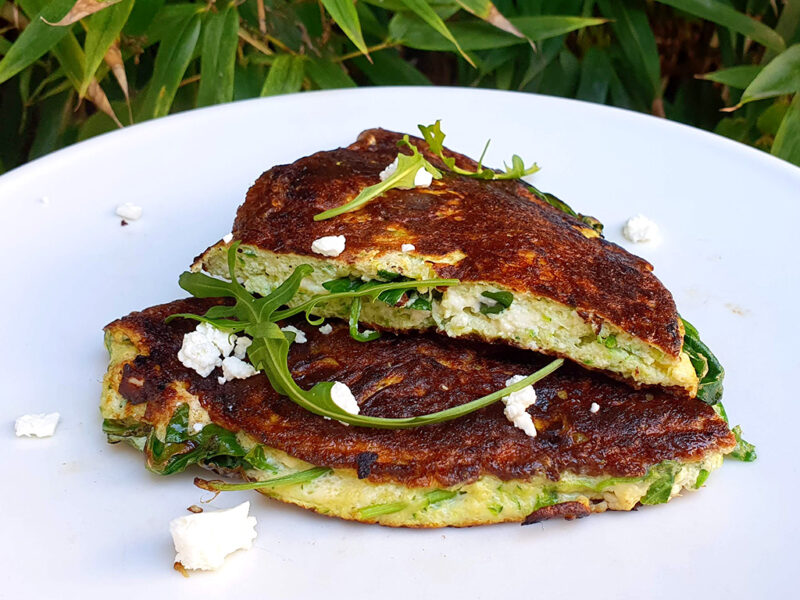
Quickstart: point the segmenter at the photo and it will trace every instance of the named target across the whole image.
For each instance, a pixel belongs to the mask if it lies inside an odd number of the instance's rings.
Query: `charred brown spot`
[[[378,459],[378,454],[374,452],[361,452],[356,456],[357,470],[357,475],[359,479],[364,479],[369,476],[373,465]]]
[[[591,510],[583,504],[579,502],[567,502],[545,507],[537,510],[528,515],[522,523],[522,525],[528,525],[552,519],[563,518],[570,521],[578,518],[582,518],[591,514]]]

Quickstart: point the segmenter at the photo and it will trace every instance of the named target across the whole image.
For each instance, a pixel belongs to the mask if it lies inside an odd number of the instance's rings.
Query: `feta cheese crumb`
[[[142,207],[133,204],[128,202],[117,206],[116,210],[116,214],[127,221],[134,221],[141,218],[143,211]]]
[[[401,251],[405,253],[409,252],[413,252],[416,248],[413,244],[402,244],[401,249]]]
[[[230,244],[233,238],[233,236],[232,232],[223,236],[222,241],[226,244]]]
[[[60,417],[58,412],[44,414],[28,414],[17,418],[15,422],[15,433],[17,437],[48,437],[53,436]]]
[[[178,353],[178,358],[183,365],[194,370],[202,377],[208,376],[214,369],[222,364],[219,348],[201,331],[197,330],[184,335],[182,346]]]
[[[596,413],[599,411],[600,407],[596,402],[592,402],[591,406],[590,407],[590,412],[592,413]]]
[[[326,323],[320,327],[319,328],[319,332],[324,335],[328,335],[333,332],[332,331],[333,329],[331,325]]]
[[[427,171],[424,167],[421,167],[415,175],[414,184],[418,187],[429,187],[433,180],[432,174]]]
[[[229,356],[233,350],[236,341],[234,335],[221,330],[206,322],[202,322],[197,326],[196,331],[201,332],[216,346],[223,357]]]
[[[246,356],[246,351],[253,343],[251,338],[245,336],[241,336],[236,339],[233,352],[233,356],[239,359],[244,360]]]
[[[346,384],[339,382],[335,382],[330,391],[332,401],[343,410],[351,414],[359,414],[360,409],[350,389]]]
[[[238,379],[245,379],[255,375],[258,371],[249,363],[232,356],[224,359],[222,362],[223,377],[227,380]]]
[[[317,239],[312,242],[311,250],[315,253],[330,257],[335,257],[341,254],[345,248],[346,238],[342,235],[337,236],[325,236]]]
[[[307,338],[304,332],[293,326],[289,325],[281,328],[281,331],[295,333],[295,343],[306,343]]]
[[[251,548],[256,535],[255,529],[256,521],[255,517],[249,515],[249,502],[245,502],[231,509],[205,512],[183,516],[172,520],[169,526],[176,553],[175,560],[187,569],[213,570],[222,566],[226,556],[238,550]]]
[[[502,398],[502,400],[505,405],[504,413],[507,419],[526,434],[531,437],[536,437],[537,432],[531,416],[527,411],[527,408],[536,403],[536,394],[532,384],[520,390]],[[514,375],[506,381],[506,386],[510,386],[523,380],[527,376],[521,375]]]
[[[384,169],[380,172],[379,177],[381,181],[384,181],[390,177],[396,172],[398,165],[398,159],[399,158],[395,157],[394,161],[391,163]]]
[[[656,223],[640,213],[627,220],[623,228],[623,234],[626,239],[635,243],[649,242],[653,243],[657,243],[661,241],[660,229]]]
[[[195,433],[197,433],[203,430],[205,426],[205,424],[201,423],[198,422],[193,424],[192,428]]]

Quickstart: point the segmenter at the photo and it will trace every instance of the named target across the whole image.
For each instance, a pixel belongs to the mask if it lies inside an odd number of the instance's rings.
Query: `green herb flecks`
[[[491,304],[481,302],[479,309],[480,313],[486,315],[499,313],[510,307],[513,301],[513,293],[503,291],[497,292],[483,291],[482,296],[495,302]]]
[[[391,189],[411,189],[416,187],[416,175],[421,170],[425,170],[435,179],[441,179],[442,173],[428,161],[409,140],[407,134],[404,138],[405,145],[413,151],[410,156],[399,151],[396,158],[397,164],[395,171],[379,183],[365,188],[352,200],[338,207],[325,211],[314,216],[315,221],[326,220],[342,214],[356,210],[365,204],[379,197]]]
[[[228,255],[229,281],[220,280],[201,273],[183,273],[179,280],[181,287],[197,298],[235,298],[234,306],[214,306],[204,315],[185,314],[171,315],[168,320],[181,317],[206,322],[230,333],[244,332],[254,340],[247,350],[247,356],[257,369],[264,372],[274,390],[312,413],[355,426],[395,429],[416,427],[455,419],[485,407],[508,395],[540,380],[559,368],[563,363],[562,359],[555,360],[519,382],[488,395],[455,407],[430,414],[404,418],[380,418],[348,413],[332,401],[331,392],[334,382],[320,382],[308,390],[301,389],[295,382],[288,367],[288,354],[290,345],[294,340],[294,333],[282,331],[276,322],[304,312],[310,320],[310,311],[319,304],[337,299],[369,298],[374,301],[383,291],[421,286],[428,287],[455,285],[459,280],[430,280],[406,282],[391,282],[351,291],[332,293],[316,296],[292,308],[279,308],[288,304],[298,291],[302,279],[314,271],[310,265],[301,265],[280,285],[267,296],[256,298],[238,282],[235,270],[238,241],[229,248]]]
[[[396,502],[394,503],[378,504],[365,507],[359,510],[359,513],[362,518],[371,518],[384,515],[392,514],[404,510],[408,505],[403,502]]]
[[[505,171],[499,173],[492,169],[485,169],[482,165],[483,158],[489,145],[490,139],[486,144],[476,169],[472,171],[458,167],[454,158],[444,154],[444,140],[446,136],[441,129],[440,120],[437,120],[433,125],[417,125],[428,145],[430,152],[436,155],[446,166],[449,170],[457,174],[473,178],[487,180],[516,180],[536,172],[540,169],[535,163],[527,168],[521,157],[515,154],[511,157],[511,166],[505,165]]]
[[[721,399],[723,390],[722,384],[724,377],[724,369],[711,351],[700,339],[697,329],[690,323],[682,318],[685,331],[683,347],[683,351],[687,353],[699,379],[698,398],[710,405],[714,405]]]
[[[423,294],[410,285],[405,287],[401,287],[384,291],[377,296],[377,300],[396,308],[405,295],[407,302],[400,307],[418,310],[432,310],[431,298],[432,290]],[[364,281],[352,278],[341,278],[325,282],[321,286],[333,293],[337,293],[368,289],[386,283],[379,281]],[[391,283],[414,282],[414,286],[425,287],[422,282],[413,280],[404,276],[386,271],[378,271],[379,276]]]

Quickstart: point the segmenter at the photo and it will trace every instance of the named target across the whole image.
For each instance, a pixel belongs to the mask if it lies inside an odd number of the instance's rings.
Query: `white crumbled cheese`
[[[256,518],[248,515],[250,503],[245,502],[237,506],[227,510],[209,511],[183,516],[172,520],[169,526],[176,553],[175,560],[187,569],[213,570],[222,566],[226,556],[238,550],[251,548],[256,535]]]
[[[424,167],[421,167],[415,175],[414,184],[418,187],[429,187],[433,180],[432,174],[427,171]]]
[[[599,411],[600,407],[596,402],[592,402],[591,406],[590,407],[590,412],[592,413],[596,413]]]
[[[17,437],[48,437],[53,436],[60,417],[58,412],[44,414],[28,414],[17,418],[15,422],[15,433]]]
[[[196,331],[201,332],[216,346],[223,357],[229,356],[234,349],[236,338],[233,334],[220,330],[209,323],[203,322],[197,326]]]
[[[623,228],[623,234],[626,239],[635,243],[649,242],[656,243],[661,240],[661,236],[659,226],[652,220],[641,214],[637,214],[627,220]]]
[[[406,253],[415,251],[416,247],[412,244],[407,244],[409,243],[405,244],[402,244],[401,249],[402,252]]]
[[[332,331],[333,329],[331,325],[327,323],[319,327],[319,332],[324,335],[328,335],[333,332]]]
[[[245,379],[255,375],[258,371],[249,363],[235,357],[226,357],[222,362],[223,377],[227,380],[238,379]]]
[[[244,360],[246,356],[246,351],[253,343],[251,338],[245,336],[241,336],[236,339],[234,348],[233,352],[233,356],[239,359]]]
[[[217,367],[222,367],[224,375],[217,378],[219,384],[223,384],[232,379],[241,379],[249,377],[257,373],[256,369],[251,365],[243,360],[246,356],[247,349],[252,343],[252,339],[245,337],[240,337],[221,330],[208,323],[203,322],[198,325],[195,331],[185,334],[182,346],[178,354],[178,358],[183,365],[194,370],[202,377],[206,377]]]
[[[182,364],[188,368],[195,370],[200,376],[205,377],[209,375],[216,367],[221,366],[222,362],[219,349],[202,331],[197,330],[184,335],[182,346],[178,353],[178,358]]]
[[[317,239],[312,242],[311,250],[316,253],[324,256],[335,257],[341,254],[345,248],[346,239],[344,235],[337,236],[325,236]]]
[[[222,376],[218,376],[217,378],[218,384],[222,385],[226,383],[227,381],[226,377]]]
[[[350,389],[346,384],[339,382],[335,382],[330,391],[332,401],[343,410],[351,414],[359,414],[360,409]]]
[[[504,413],[507,419],[526,434],[531,437],[536,437],[537,432],[531,416],[527,411],[527,408],[536,403],[536,394],[532,384],[520,390],[502,398],[502,400],[505,405]],[[506,381],[506,386],[510,386],[521,381],[527,377],[523,375],[514,375]]]
[[[197,433],[203,430],[205,426],[205,424],[201,423],[198,422],[193,424],[192,428],[195,433]]]
[[[233,236],[232,232],[223,236],[222,241],[226,244],[230,244],[233,238]]]
[[[399,158],[395,157],[394,161],[391,163],[384,169],[380,172],[379,177],[381,181],[384,181],[390,177],[396,172],[398,165],[398,159]]]
[[[116,210],[116,214],[127,221],[134,221],[141,218],[143,211],[142,207],[133,204],[128,202],[117,206]]]
[[[293,326],[289,325],[281,328],[282,331],[287,332],[291,332],[295,334],[295,343],[306,343],[307,338],[304,332]]]

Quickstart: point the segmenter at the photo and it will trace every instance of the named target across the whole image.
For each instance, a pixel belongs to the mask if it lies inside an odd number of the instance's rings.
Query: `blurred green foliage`
[[[0,0],[0,172],[75,142],[124,125],[188,109],[242,99],[311,90],[376,85],[454,85],[506,89],[568,97],[650,113],[704,128],[762,149],[800,166],[800,0],[496,0],[254,0],[189,2],[170,0]]]

